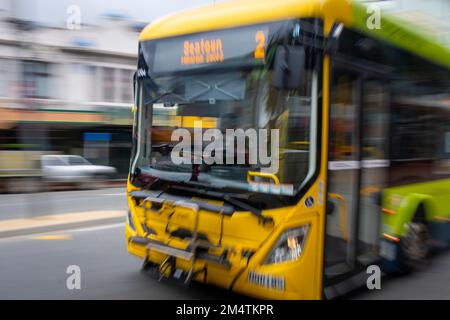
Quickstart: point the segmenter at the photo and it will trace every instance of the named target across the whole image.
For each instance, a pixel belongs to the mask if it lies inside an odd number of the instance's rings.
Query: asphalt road
[[[367,289],[354,292],[349,298],[363,300],[450,300],[450,252],[447,250],[432,257],[428,265],[421,270],[402,276],[386,278],[382,279],[381,286],[381,290],[368,291]]]
[[[127,206],[125,196],[125,188],[104,188],[106,189],[75,191],[66,191],[48,192],[24,194],[0,194],[0,219],[29,218],[37,216],[77,212],[101,210],[126,210]]]
[[[187,287],[174,283],[164,282],[159,282],[150,275],[140,272],[141,261],[128,254],[125,247],[124,229],[123,225],[117,225],[52,233],[56,239],[50,240],[43,240],[38,236],[27,236],[0,240],[0,299],[226,299],[236,297],[232,294],[222,290],[197,284]],[[69,290],[66,285],[66,281],[69,275],[65,272],[70,265],[76,265],[80,267],[81,275],[81,290]]]
[[[0,299],[234,299],[243,297],[212,287],[196,284],[187,287],[165,281],[159,282],[150,275],[140,272],[141,261],[126,253],[123,224],[53,233],[46,237],[34,235],[0,240],[0,250],[2,257],[0,261]],[[426,270],[400,278],[382,279],[382,289],[378,291],[359,290],[347,298],[356,299],[450,299],[450,251],[434,258],[431,264]],[[81,290],[69,290],[66,286],[67,276],[66,271],[69,265],[78,265],[81,271]]]
[[[123,224],[73,230],[67,230],[40,235],[30,235],[13,238],[0,239],[0,299],[234,299],[242,297],[223,290],[195,283],[189,287],[165,281],[159,282],[151,276],[140,272],[141,261],[128,254],[125,247]],[[111,209],[118,210],[126,210],[124,189],[117,188],[91,191],[75,191],[46,193],[30,195],[0,195],[0,219],[26,217],[39,215]],[[366,289],[357,291],[347,298],[356,299],[450,299],[450,250],[434,257],[429,266],[423,270],[400,278],[382,278],[382,290],[369,291]],[[69,265],[78,265],[81,271],[81,290],[70,290],[65,286],[68,275],[66,271]],[[38,197],[42,206],[26,204],[27,197]],[[46,207],[46,201],[52,204]]]

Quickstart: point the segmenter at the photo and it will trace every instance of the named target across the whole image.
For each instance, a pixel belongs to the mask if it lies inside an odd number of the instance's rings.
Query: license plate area
[[[175,248],[161,244],[153,243],[149,243],[147,246],[148,249],[152,251],[153,250],[158,252],[161,253],[178,258],[183,260],[190,261],[193,259],[194,254],[191,252],[184,250],[176,248]]]

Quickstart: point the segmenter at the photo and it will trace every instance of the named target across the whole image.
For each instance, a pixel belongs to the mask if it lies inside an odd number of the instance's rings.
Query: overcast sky
[[[128,16],[132,21],[149,22],[161,16],[172,12],[203,5],[213,3],[215,0],[9,0],[13,4],[16,15],[20,18],[34,21],[45,24],[56,25],[64,25],[67,17],[67,8],[73,4],[78,5],[81,9],[81,13],[82,23],[89,24],[95,24],[101,15],[106,13],[121,14]],[[0,0],[1,2],[6,0]]]

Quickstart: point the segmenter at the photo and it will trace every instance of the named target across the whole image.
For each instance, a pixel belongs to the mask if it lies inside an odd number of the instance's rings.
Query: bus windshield
[[[276,89],[271,85],[273,57],[270,53],[281,40],[290,39],[294,27],[293,23],[248,27],[226,32],[150,41],[143,44],[141,49],[148,65],[144,77],[138,78],[136,88],[137,115],[135,121],[135,136],[137,143],[132,161],[132,172],[136,169],[157,178],[170,181],[194,182],[217,188],[229,188],[270,194],[293,195],[314,173],[316,165],[316,154],[318,75],[314,62],[313,53],[306,50],[306,61],[301,83],[295,90]],[[258,37],[264,38],[265,45],[258,57]],[[241,48],[235,48],[233,37],[242,43]],[[257,39],[252,45],[246,45],[245,39]],[[164,56],[159,56],[159,49],[169,53]],[[206,50],[211,53],[214,46],[214,55],[207,56]]]

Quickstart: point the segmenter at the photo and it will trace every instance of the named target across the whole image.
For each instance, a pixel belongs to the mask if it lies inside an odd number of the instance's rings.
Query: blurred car
[[[105,181],[113,177],[116,172],[115,168],[110,166],[94,165],[84,158],[76,155],[44,155],[41,157],[42,177],[47,183],[68,184],[73,184],[84,189],[91,188],[101,187]]]

